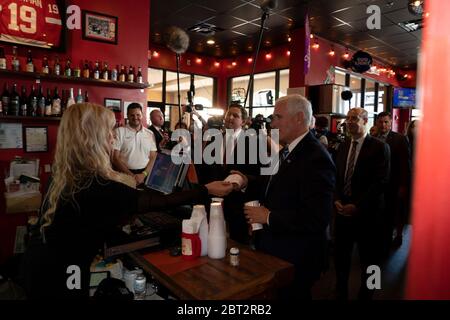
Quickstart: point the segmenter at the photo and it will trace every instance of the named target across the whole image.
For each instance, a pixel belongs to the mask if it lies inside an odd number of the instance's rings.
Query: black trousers
[[[365,300],[372,298],[374,290],[369,290],[366,283],[367,279],[371,274],[367,274],[367,267],[371,265],[380,265],[381,234],[379,224],[375,221],[370,222],[365,221],[360,217],[347,217],[337,214],[335,222],[335,262],[337,299],[348,299],[348,284],[351,267],[352,256],[354,244],[357,244],[360,258],[361,276],[360,275],[361,283],[358,298]]]

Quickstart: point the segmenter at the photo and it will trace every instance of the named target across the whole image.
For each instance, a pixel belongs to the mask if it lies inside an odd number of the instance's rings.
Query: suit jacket
[[[264,229],[258,233],[257,248],[292,263],[296,266],[296,276],[311,280],[319,276],[326,258],[326,228],[329,224],[332,210],[333,193],[335,186],[335,166],[329,154],[323,146],[309,131],[307,134],[289,154],[287,158],[282,162],[276,174],[272,176],[262,176],[258,179],[250,182],[248,192],[252,194],[252,189],[258,191],[260,201],[270,210],[269,225],[264,225]]]
[[[385,190],[389,179],[390,167],[390,153],[389,146],[385,143],[377,139],[367,135],[364,141],[355,165],[351,183],[351,188],[352,196],[349,198],[344,195],[345,172],[346,170],[348,153],[351,145],[351,140],[346,140],[339,148],[336,157],[337,174],[336,195],[337,200],[341,200],[345,204],[350,203],[355,204],[359,212],[358,216],[368,223],[374,223],[374,219],[379,219],[385,204],[384,197]]]
[[[389,145],[391,154],[391,165],[389,186],[389,190],[392,194],[393,197],[397,197],[399,188],[408,186],[411,172],[411,168],[410,153],[408,142],[404,136],[396,132],[390,131],[386,139],[386,143]]]
[[[153,125],[152,125],[147,128],[150,130],[154,133],[157,149],[158,153],[159,152],[161,151],[160,144],[160,143],[163,139],[163,137],[159,130]]]
[[[242,130],[238,138],[239,142],[236,142],[232,155],[233,163],[224,165],[220,164],[213,164],[209,165],[205,164],[201,165],[199,170],[201,173],[199,179],[202,184],[217,180],[223,180],[229,175],[231,170],[236,170],[241,172],[244,174],[254,176],[259,175],[260,171],[259,170],[261,166],[257,156],[258,149],[254,150],[251,150],[250,145],[250,138],[244,135],[246,131]],[[239,143],[243,143],[244,149],[243,151],[245,155],[243,163],[238,163],[238,155],[241,151],[238,145]],[[213,137],[206,145],[213,143],[216,137]],[[254,156],[256,156],[256,162],[255,164],[252,158]],[[258,143],[257,139],[254,143]],[[256,151],[256,155],[252,154]],[[224,136],[221,137],[225,140]]]

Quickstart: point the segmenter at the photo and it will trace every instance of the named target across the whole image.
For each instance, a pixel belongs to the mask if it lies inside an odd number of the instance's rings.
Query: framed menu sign
[[[24,127],[24,152],[48,152],[48,127]]]

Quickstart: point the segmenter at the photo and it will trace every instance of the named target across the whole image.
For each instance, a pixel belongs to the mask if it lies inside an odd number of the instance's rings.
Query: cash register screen
[[[173,192],[175,187],[179,186],[180,187],[183,185],[187,170],[188,166],[184,164],[180,164],[178,165],[173,162],[170,154],[158,153],[152,168],[151,172],[147,178],[145,185],[149,188],[161,192],[165,194],[169,194]]]

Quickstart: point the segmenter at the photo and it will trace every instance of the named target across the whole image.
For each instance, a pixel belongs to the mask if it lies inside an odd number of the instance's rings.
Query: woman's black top
[[[87,188],[75,194],[75,202],[61,200],[55,213],[52,224],[45,229],[45,241],[41,238],[31,240],[24,256],[22,267],[22,281],[29,298],[87,298],[89,293],[90,265],[94,257],[103,248],[104,242],[124,217],[153,210],[159,210],[184,204],[197,203],[204,203],[208,195],[207,189],[203,186],[197,189],[166,195],[160,195],[143,191],[139,191],[117,182],[100,178],[94,178],[92,184]],[[81,271],[81,289],[68,289],[67,282],[74,283],[70,277],[74,272],[68,273],[68,266],[78,266]]]

